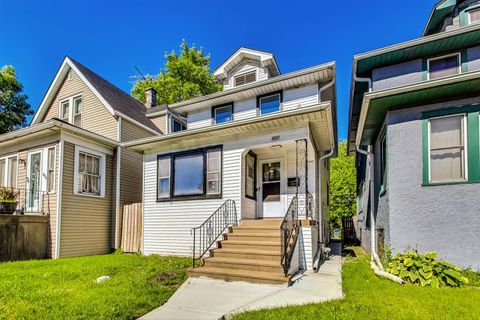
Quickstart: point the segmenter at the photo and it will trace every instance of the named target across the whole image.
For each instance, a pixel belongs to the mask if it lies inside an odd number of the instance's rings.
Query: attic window
[[[73,80],[75,75],[74,71],[72,70],[74,69],[70,69],[68,72],[68,80]]]
[[[468,23],[469,25],[473,24],[480,23],[480,8],[477,7],[477,8],[472,9],[467,12],[468,14]]]
[[[256,71],[254,71],[241,75],[235,76],[234,81],[234,86],[239,86],[251,83],[256,81]]]

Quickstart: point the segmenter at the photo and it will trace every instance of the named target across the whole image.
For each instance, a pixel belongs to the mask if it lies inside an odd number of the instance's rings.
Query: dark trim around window
[[[213,199],[221,199],[223,196],[223,145],[218,145],[214,146],[208,147],[198,149],[172,153],[157,155],[156,168],[156,198],[157,202],[181,201],[184,200]],[[175,196],[175,157],[189,156],[190,155],[203,155],[203,193],[199,195],[187,195]],[[213,195],[207,195],[207,151],[220,150],[220,164],[221,168],[220,175],[220,193]],[[159,178],[159,174],[158,163],[160,159],[164,159],[169,157],[170,161],[170,196],[167,198],[158,198]]]
[[[261,115],[260,110],[260,100],[263,98],[270,97],[268,96],[280,95],[280,104],[279,111],[283,111],[280,109],[282,109],[281,105],[283,102],[283,90],[278,90],[280,91],[276,91],[261,95],[257,96],[256,104],[257,114],[257,115]]]
[[[228,106],[232,106],[231,107],[232,120],[228,121],[229,122],[233,121],[234,119],[234,102],[229,102],[231,103],[227,103],[219,105],[213,106],[211,109],[211,113],[212,123],[217,125],[215,117],[215,113],[216,109]],[[228,122],[223,122],[226,123]]]
[[[245,156],[245,170],[244,183],[244,187],[245,197],[252,200],[256,201],[257,199],[257,168],[257,156],[253,151],[249,151],[246,156],[250,156],[253,157],[254,161],[254,193],[253,197],[248,195],[246,190],[247,186],[247,177],[248,173],[247,168],[247,159]]]

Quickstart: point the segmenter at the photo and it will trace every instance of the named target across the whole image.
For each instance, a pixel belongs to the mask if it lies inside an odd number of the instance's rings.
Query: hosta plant
[[[436,260],[437,254],[438,253],[432,252],[421,254],[413,250],[409,250],[404,253],[399,253],[388,262],[387,265],[386,271],[400,277],[407,282],[424,286],[429,286],[438,288],[447,286],[454,287],[458,287],[464,284],[468,284],[468,278],[467,278],[461,274],[461,268],[443,261]]]

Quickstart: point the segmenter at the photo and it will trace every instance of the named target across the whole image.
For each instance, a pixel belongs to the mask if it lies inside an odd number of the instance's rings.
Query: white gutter
[[[63,173],[63,168],[64,146],[64,141],[60,139],[59,146],[59,164],[57,180],[57,196],[56,217],[55,240],[55,251],[54,258],[60,258],[60,249],[61,227],[61,220],[62,198],[62,190],[63,185],[62,181]]]
[[[116,174],[116,189],[115,191],[116,195],[115,199],[116,203],[115,215],[115,249],[119,248],[120,244],[119,238],[120,230],[119,232],[120,224],[120,185],[121,163],[122,148],[120,144],[117,148]],[[117,128],[118,142],[121,143],[122,141],[122,119],[120,116],[118,119]]]
[[[156,135],[160,135],[160,132],[154,130],[143,124],[142,124],[136,120],[132,119],[132,118],[127,116],[120,112],[116,111],[113,114],[119,117],[134,123],[144,129]]]

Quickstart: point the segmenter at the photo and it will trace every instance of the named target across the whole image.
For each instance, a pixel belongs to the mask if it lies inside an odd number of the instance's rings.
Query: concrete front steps
[[[217,242],[217,248],[211,250],[210,257],[204,259],[204,263],[201,267],[189,269],[189,276],[194,277],[204,276],[217,279],[222,279],[228,281],[245,281],[257,283],[280,284],[286,284],[290,280],[290,276],[285,276],[281,264],[281,245],[280,228],[281,220],[245,220],[241,222],[240,226],[231,228],[230,232],[224,235],[222,240]]]

